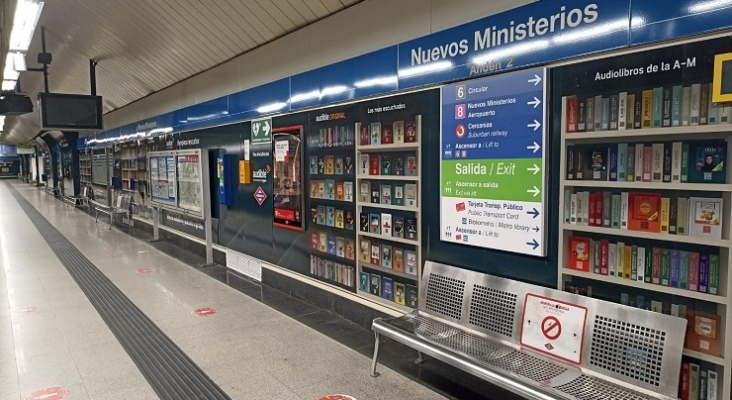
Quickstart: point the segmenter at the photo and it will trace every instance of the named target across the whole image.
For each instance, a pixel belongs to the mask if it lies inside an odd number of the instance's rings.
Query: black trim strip
[[[67,270],[74,279],[157,394],[162,399],[195,399],[230,400],[229,396],[217,385],[169,338],[89,260],[67,239],[29,202],[10,184],[10,183],[5,182],[11,193]]]

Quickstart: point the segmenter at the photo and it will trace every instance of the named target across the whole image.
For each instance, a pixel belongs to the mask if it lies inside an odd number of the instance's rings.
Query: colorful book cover
[[[379,154],[369,154],[369,174],[372,175],[380,175],[381,167],[381,158]]]
[[[653,108],[654,90],[644,90],[642,93],[642,128],[644,129],[653,128]]]
[[[709,270],[708,287],[708,294],[718,295],[720,294],[719,290],[720,282],[720,259],[719,255],[713,254],[709,256],[709,265],[708,272]]]
[[[577,149],[574,153],[574,164],[575,178],[573,179],[580,180],[584,180],[584,170],[583,172],[584,164],[584,151],[581,149]]]
[[[360,145],[364,146],[370,144],[370,128],[368,124],[363,124],[363,122],[360,126]]]
[[[393,250],[393,270],[397,272],[404,272],[404,251],[402,248],[394,247]]]
[[[335,227],[335,208],[333,207],[326,207],[326,221],[325,225],[331,227]]]
[[[392,165],[392,175],[401,176],[403,176],[405,171],[404,172],[405,165],[404,160],[404,156],[399,154],[397,154],[393,156]]]
[[[360,272],[359,286],[359,290],[363,292],[370,292],[370,280],[369,273],[365,272]]]
[[[404,121],[395,121],[393,124],[393,129],[394,143],[397,144],[403,144],[405,140],[404,123]]]
[[[381,234],[381,226],[380,215],[378,214],[370,214],[369,221],[370,219],[369,232],[373,234]]]
[[[385,155],[381,155],[381,175],[391,175],[392,171],[391,156],[387,154],[383,154]]]
[[[341,237],[336,237],[336,256],[343,258],[345,258],[345,239]]]
[[[578,100],[576,96],[571,96],[567,98],[566,105],[566,109],[567,113],[566,118],[567,123],[566,130],[567,133],[573,133],[577,132],[578,128],[577,124],[578,116]]]
[[[395,185],[394,188],[394,195],[392,199],[392,204],[400,206],[404,206],[404,187],[401,185]]]
[[[325,181],[325,199],[334,200],[335,200],[335,181],[330,179]]]
[[[631,230],[655,233],[659,233],[661,228],[660,218],[661,196],[657,193],[635,193],[629,193],[629,198],[628,203],[629,207],[628,220],[628,229]]]
[[[418,170],[417,159],[415,155],[408,155],[406,158],[405,175],[408,176],[417,176],[418,174]]]
[[[417,240],[417,226],[416,219],[412,217],[405,217],[405,238],[408,239],[413,240]]]
[[[404,218],[402,217],[394,217],[393,220],[393,232],[392,236],[395,237],[400,238],[404,238],[405,236],[405,225]]]
[[[651,283],[656,284],[661,284],[662,252],[660,248],[654,247],[652,251],[652,256]]]
[[[336,238],[333,236],[328,235],[327,240],[327,253],[331,255],[336,255]]]
[[[678,287],[681,289],[688,289],[689,265],[689,251],[679,251],[679,283]]]
[[[415,276],[419,275],[418,274],[418,270],[417,257],[415,252],[410,250],[404,250],[404,257],[405,261],[404,266],[405,273]]]
[[[381,247],[381,266],[385,268],[392,268],[392,258],[393,256],[392,251],[392,247],[389,245],[383,244]]]
[[[377,296],[381,296],[381,276],[377,274],[371,273],[373,274],[370,274],[371,281],[370,288],[370,293],[373,295]]]
[[[405,142],[408,143],[414,143],[418,141],[418,136],[417,127],[414,121],[406,121],[405,124]]]
[[[607,147],[593,147],[585,149],[585,158],[584,156],[585,163],[581,168],[585,173],[583,179],[607,181],[608,179],[608,165],[606,157],[607,155]]]
[[[669,286],[670,280],[670,250],[665,248],[661,250],[661,286]]]
[[[366,263],[370,262],[370,252],[371,250],[370,245],[370,241],[361,239],[359,243],[360,243],[359,254],[359,260]]]
[[[632,269],[634,260],[632,246],[625,244],[624,255],[623,268],[624,266],[623,274],[623,278],[630,280],[632,276]]]
[[[317,210],[316,223],[319,225],[326,225],[326,207],[324,206],[317,206]]]
[[[709,254],[700,254],[699,261],[699,273],[698,288],[698,292],[707,293],[709,288],[708,284],[709,280]]]
[[[635,129],[635,113],[636,95],[633,93],[628,93],[627,98],[626,105],[627,103],[626,112],[626,119],[627,117],[626,125],[626,129]]]
[[[405,285],[406,291],[406,298],[407,306],[411,308],[416,309],[418,306],[418,292],[416,287],[411,285],[406,284],[408,285]]]
[[[692,197],[688,199],[688,224],[687,228],[690,236],[705,237],[712,239],[720,240],[722,228],[721,223],[723,216],[723,198],[710,198]]]
[[[382,213],[381,216],[381,234],[385,236],[392,236],[393,223],[392,219],[392,215],[389,213]]]
[[[372,145],[377,145],[381,144],[381,125],[379,122],[375,122],[370,124],[371,128],[370,143]]]
[[[671,122],[671,126],[680,126],[681,121],[682,89],[682,85],[677,85],[672,87]]]
[[[627,181],[627,175],[628,147],[628,143],[621,143],[617,145],[617,181]],[[613,180],[611,176],[611,180]]]
[[[596,240],[591,240],[592,252],[591,250],[592,266],[592,272],[596,274],[600,274],[601,262],[601,246],[600,241]]]
[[[371,264],[378,266],[380,265],[381,255],[381,248],[379,244],[376,244],[372,243],[371,246],[371,258],[370,260]]]
[[[351,260],[355,260],[355,244],[353,240],[351,239],[345,239],[345,248],[346,246],[345,253],[345,258]]]
[[[626,245],[622,242],[618,242],[616,245],[616,266],[615,270],[616,272],[616,276],[622,279],[624,275],[625,263],[625,251]]]
[[[393,135],[392,128],[393,127],[388,124],[384,124],[382,128],[381,143],[384,144],[392,144],[394,140]]]
[[[662,126],[663,114],[664,91],[662,87],[657,87],[653,89],[652,112],[652,128],[658,128]]]
[[[680,255],[678,250],[672,249],[670,253],[670,265],[669,282],[669,286],[677,288],[679,287],[680,273]]]
[[[669,232],[670,198],[666,197],[661,198],[660,229],[660,233],[664,234],[668,234]]]
[[[688,278],[689,286],[689,290],[694,291],[698,291],[699,287],[699,270],[700,254],[696,252],[689,252],[689,274]]]
[[[593,193],[595,192],[589,194],[590,197],[589,202],[588,209],[589,207],[588,213],[589,217],[588,224],[590,226],[596,226],[596,201],[597,193]]]
[[[335,200],[342,201],[343,201],[344,197],[344,192],[343,183],[341,182],[337,182],[335,188]]]
[[[383,184],[381,186],[381,204],[390,205],[392,204],[392,194],[391,185]]]
[[[401,305],[406,305],[406,300],[405,295],[406,293],[406,289],[404,284],[399,282],[394,282],[393,287],[394,285],[394,302]]]
[[[689,171],[688,182],[693,183],[726,183],[726,172],[725,163],[727,154],[727,146],[725,140],[717,140],[715,141],[696,141],[690,143],[690,151],[689,156],[693,157]]]
[[[608,147],[608,177],[610,181],[618,181],[618,158],[619,154],[618,145],[613,144]]]
[[[595,131],[595,97],[591,97],[586,100],[586,131]]]
[[[345,225],[345,219],[343,210],[339,209],[335,211],[335,227],[340,229],[344,229]]]
[[[608,275],[609,251],[609,240],[603,238],[600,242],[600,268],[599,272],[603,275]]]

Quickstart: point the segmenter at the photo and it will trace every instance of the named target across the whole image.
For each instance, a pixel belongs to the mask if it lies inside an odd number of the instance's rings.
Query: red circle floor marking
[[[205,316],[212,315],[218,312],[215,308],[204,307],[206,308],[200,308],[193,311],[192,314],[196,316]]]
[[[29,306],[18,310],[19,313],[27,314],[30,313],[37,311],[37,307],[33,306]]]
[[[547,316],[542,322],[541,326],[542,332],[547,339],[552,340],[556,340],[561,335],[562,329],[560,322],[556,317],[552,316]]]
[[[320,398],[319,400],[357,400],[357,399],[353,397],[348,395],[338,394],[334,394],[332,395],[328,395]]]
[[[155,270],[151,268],[142,268],[135,271],[139,274],[146,274],[151,273]]]
[[[52,387],[33,392],[26,396],[23,400],[59,400],[64,398],[69,394],[69,390],[65,388],[61,387]]]

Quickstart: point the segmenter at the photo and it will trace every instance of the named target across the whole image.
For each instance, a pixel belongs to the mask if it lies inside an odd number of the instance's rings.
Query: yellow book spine
[[[625,258],[625,246],[623,242],[618,242],[616,248],[617,250],[617,254],[616,258],[617,262],[616,271],[617,277],[623,278],[624,274]]]
[[[627,279],[631,279],[632,269],[632,246],[630,245],[625,245],[624,248],[625,248],[624,252],[624,278]]]
[[[653,90],[644,90],[642,93],[642,125],[641,125],[643,129],[648,128],[652,128],[653,112]]]
[[[661,234],[669,234],[670,214],[670,198],[663,197],[661,200]]]

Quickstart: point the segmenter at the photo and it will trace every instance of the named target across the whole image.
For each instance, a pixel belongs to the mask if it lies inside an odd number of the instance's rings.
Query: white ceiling
[[[89,59],[97,61],[97,93],[103,96],[105,113],[119,108],[237,56],[347,8],[364,0],[205,0],[46,0],[27,58],[28,67],[36,67],[36,56],[41,50],[41,25],[46,28],[47,50],[53,54],[53,61],[49,68],[49,88],[51,92],[90,94],[89,75]],[[21,143],[29,141],[39,133],[36,112],[18,117],[8,117],[0,141],[8,143]],[[43,90],[43,78],[41,73],[25,72],[21,74],[21,89],[35,101],[38,92]]]

